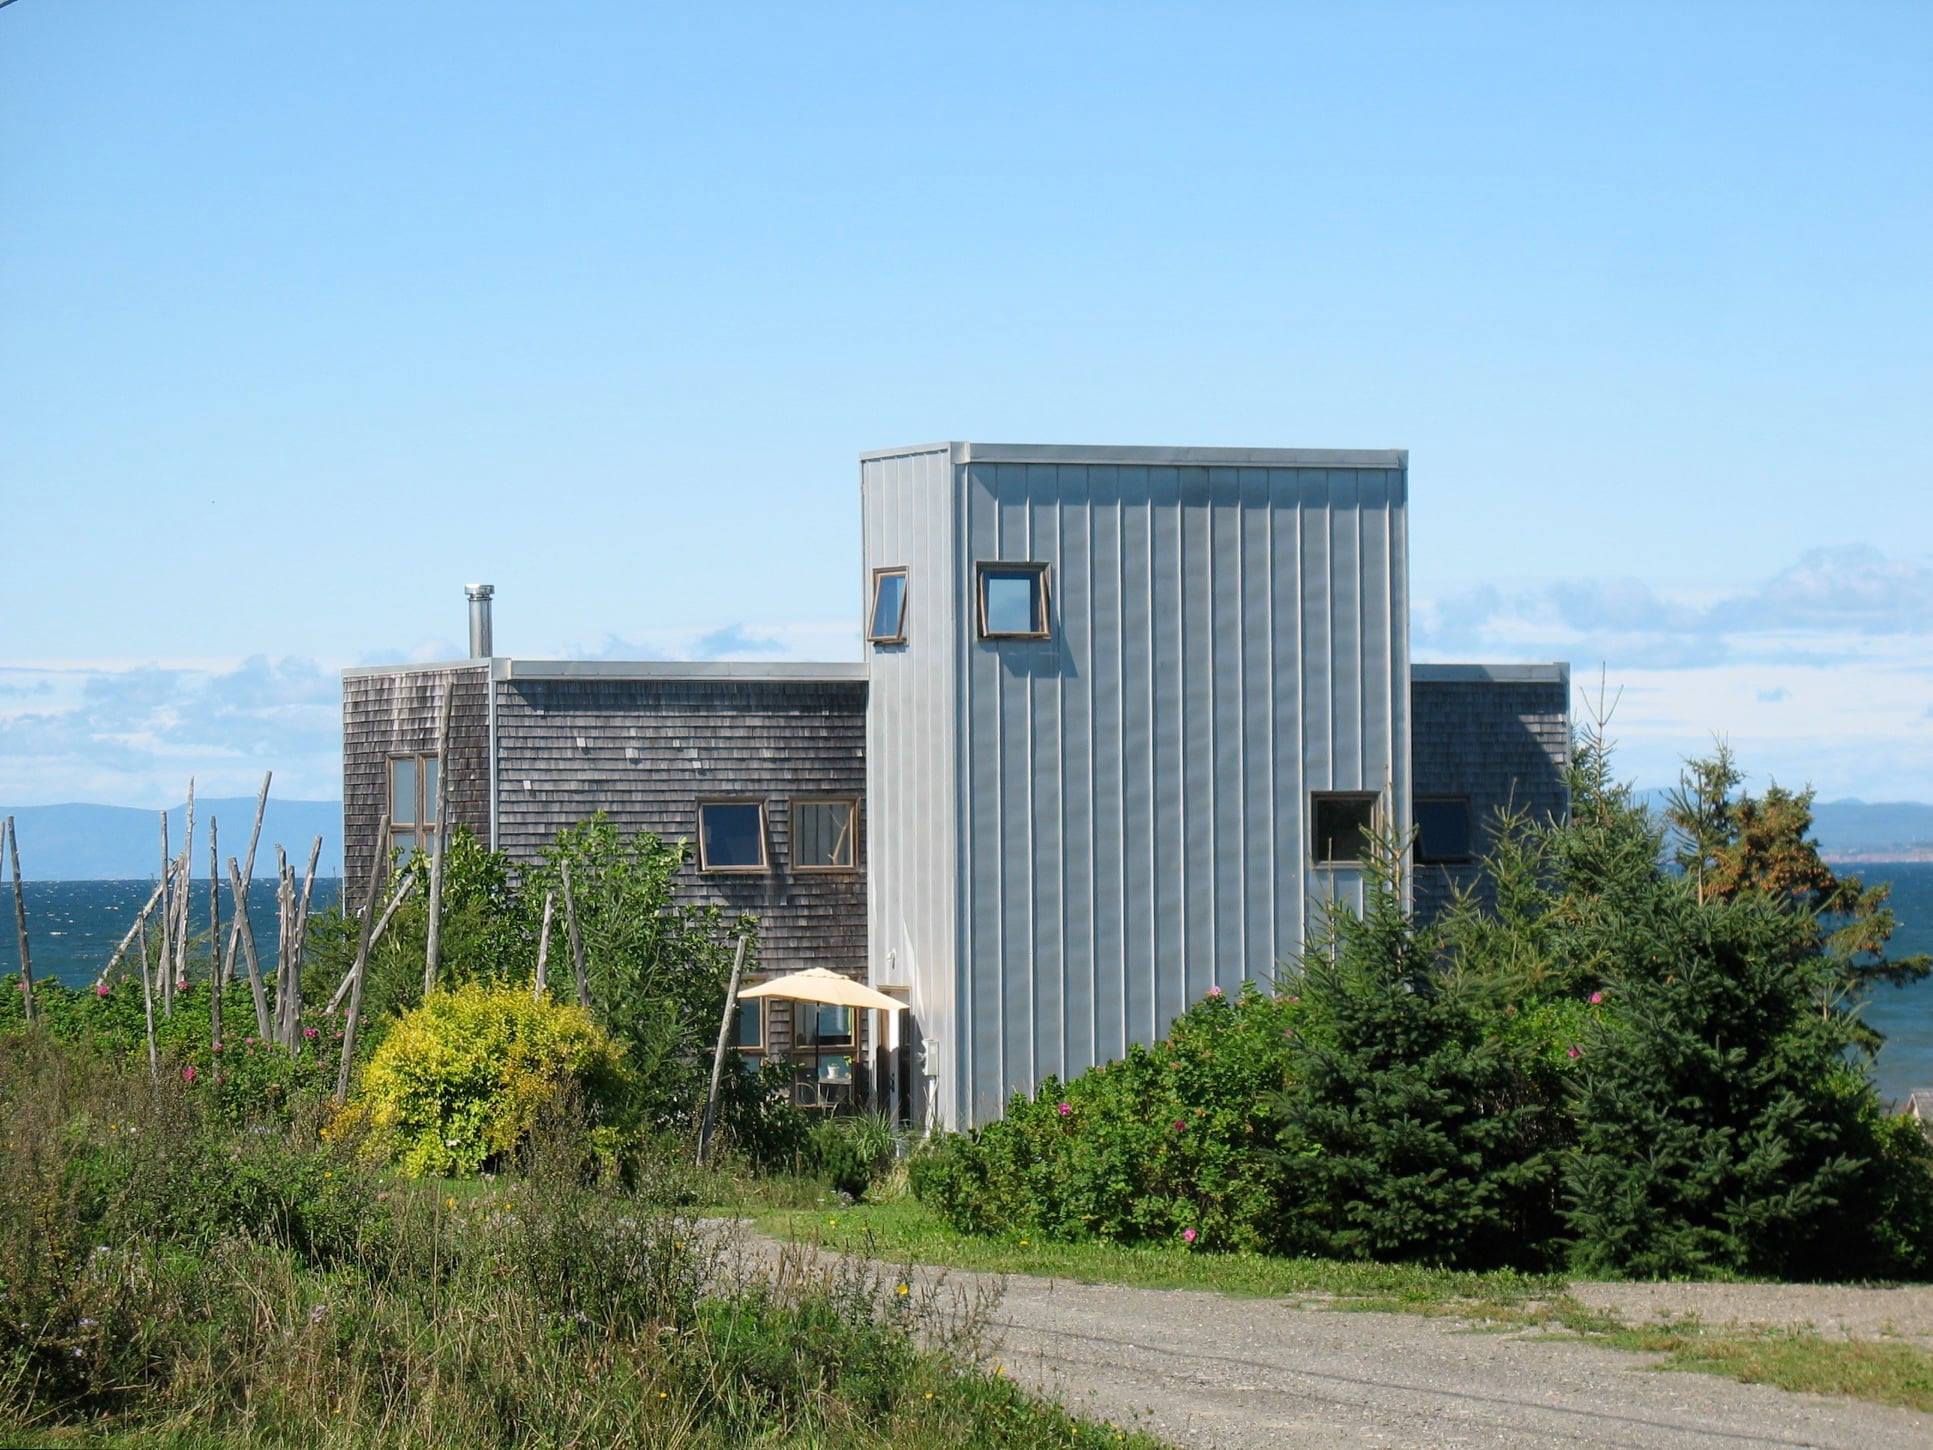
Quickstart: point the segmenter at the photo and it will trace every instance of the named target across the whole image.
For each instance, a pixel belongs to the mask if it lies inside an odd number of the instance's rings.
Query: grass
[[[1302,1299],[1331,1310],[1447,1315],[1494,1327],[1542,1331],[1568,1340],[1661,1357],[1658,1369],[1711,1374],[1743,1382],[1933,1412],[1933,1355],[1916,1346],[1888,1341],[1840,1341],[1805,1331],[1711,1327],[1689,1319],[1664,1326],[1633,1326],[1580,1304],[1561,1276],[1462,1271],[1235,1253],[1197,1253],[1180,1248],[1053,1242],[1022,1236],[999,1239],[956,1233],[913,1199],[858,1204],[812,1203],[803,1185],[760,1194],[722,1211],[744,1215],[768,1236],[876,1259],[1165,1290],[1186,1289],[1240,1296]]]

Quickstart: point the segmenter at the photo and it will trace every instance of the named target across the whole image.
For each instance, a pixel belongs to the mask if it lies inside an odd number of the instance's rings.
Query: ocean
[[[91,982],[154,887],[151,880],[30,882],[25,885],[31,948],[37,975],[75,986]],[[1882,1095],[1897,1100],[1916,1087],[1933,1087],[1933,980],[1933,976],[1907,988],[1879,987],[1866,1010],[1867,1020],[1887,1037],[1875,1068]],[[1898,924],[1892,954],[1933,953],[1933,862],[1915,863],[1869,863],[1843,868],[1871,884],[1890,881]],[[274,881],[255,880],[248,896],[257,945],[265,966],[273,962],[276,948]],[[0,884],[0,975],[18,971],[10,884]],[[338,878],[317,879],[313,910],[325,910],[337,901],[341,884]],[[191,916],[195,931],[206,931],[208,882],[194,885]],[[221,904],[225,932],[233,903],[224,885]]]

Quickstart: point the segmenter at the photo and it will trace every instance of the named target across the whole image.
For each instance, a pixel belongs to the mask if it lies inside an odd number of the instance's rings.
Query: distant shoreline
[[[1911,848],[1896,848],[1867,852],[1821,852],[1821,858],[1829,865],[1933,864],[1933,847],[1915,847]]]

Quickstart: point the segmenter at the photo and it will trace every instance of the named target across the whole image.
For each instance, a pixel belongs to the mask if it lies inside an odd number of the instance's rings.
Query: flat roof
[[[510,657],[348,668],[342,671],[344,678],[436,672],[453,669],[489,669],[492,680],[551,680],[584,679],[682,681],[832,683],[863,682],[868,678],[864,662],[807,662],[532,660]]]
[[[1411,682],[1567,683],[1570,677],[1569,662],[1508,663],[1493,664],[1475,663],[1413,663],[1411,667]]]
[[[861,462],[948,451],[956,462],[1075,463],[1157,466],[1168,465],[1350,468],[1407,470],[1408,449],[1331,449],[981,443],[959,441],[945,443],[913,445],[862,452]]]

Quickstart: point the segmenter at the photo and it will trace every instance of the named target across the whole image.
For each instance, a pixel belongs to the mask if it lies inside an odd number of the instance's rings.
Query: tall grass
[[[692,1196],[667,1162],[641,1163],[624,1190],[593,1186],[583,1136],[562,1112],[518,1171],[466,1193],[391,1181],[313,1119],[232,1126],[177,1076],[151,1084],[144,1074],[30,1034],[0,1039],[0,1427],[10,1438],[71,1432],[141,1444],[462,1446],[1123,1444],[1116,1431],[1073,1420],[976,1368],[985,1305],[952,1302],[879,1269],[809,1260],[741,1261],[681,1203]]]

